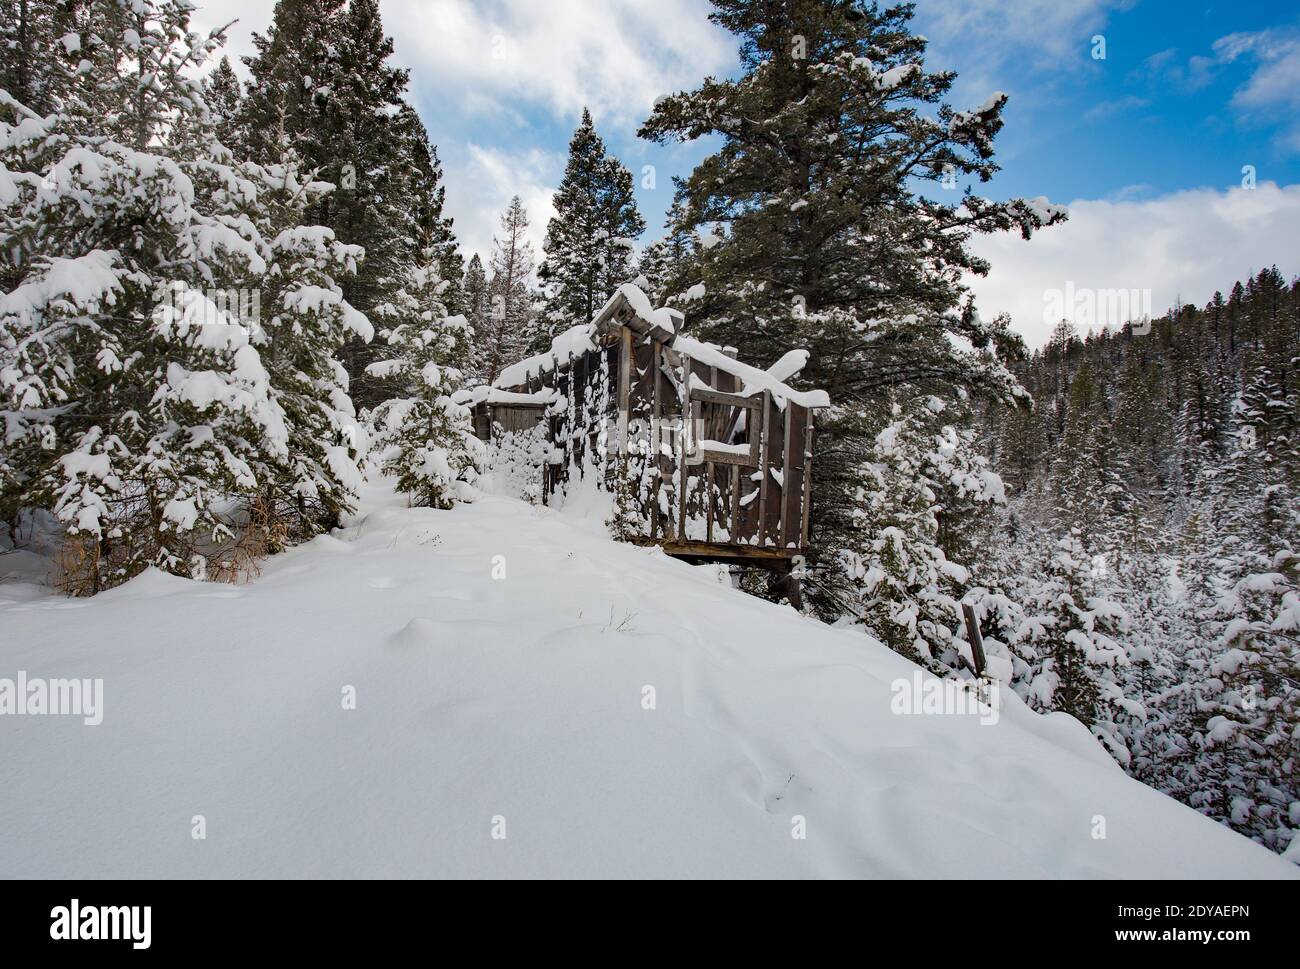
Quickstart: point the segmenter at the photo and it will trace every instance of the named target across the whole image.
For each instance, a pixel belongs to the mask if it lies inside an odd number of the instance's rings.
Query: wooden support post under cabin
[[[778,547],[785,548],[788,544],[788,490],[791,485],[791,435],[794,416],[794,406],[786,400],[783,423],[782,479],[780,487],[780,517]]]
[[[983,676],[986,666],[986,659],[983,647],[982,637],[973,606],[968,603],[962,603],[962,609],[974,660],[974,670],[977,676]]]
[[[767,502],[769,487],[768,481],[769,475],[767,459],[771,406],[771,392],[764,390],[761,414],[761,430],[758,467],[760,493],[759,497],[757,543],[761,547],[766,546],[766,530]]]
[[[683,378],[683,390],[681,394],[681,431],[677,450],[679,455],[679,508],[677,540],[684,543],[687,539],[686,528],[689,469],[687,458],[687,448],[688,430],[692,416],[692,407],[688,390],[690,384],[691,368],[691,360],[686,354],[679,355]]]
[[[715,497],[714,492],[714,471],[715,465],[713,461],[708,460],[705,467],[705,493],[707,505],[706,510],[706,542],[713,543]],[[718,368],[714,365],[710,370],[710,387],[716,387],[718,383]],[[708,433],[707,424],[704,431]]]
[[[660,511],[658,499],[662,485],[660,441],[660,378],[659,368],[660,342],[651,340],[650,374],[651,378],[651,409],[649,423],[649,452],[646,463],[655,470],[654,483],[650,498],[649,525],[650,539],[656,538],[658,530]]]
[[[805,455],[804,470],[802,478],[803,496],[801,532],[801,547],[807,547],[809,543],[809,528],[812,482],[812,473],[814,449],[813,443],[814,427],[814,409],[808,408],[807,413],[804,441]]]

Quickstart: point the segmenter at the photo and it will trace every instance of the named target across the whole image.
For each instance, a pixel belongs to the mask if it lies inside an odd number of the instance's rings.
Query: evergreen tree
[[[184,576],[236,568],[230,541],[242,522],[230,509],[248,508],[262,490],[292,490],[299,502],[308,498],[298,481],[274,477],[300,451],[323,454],[315,494],[325,491],[335,517],[349,506],[358,473],[346,423],[347,391],[328,370],[333,338],[345,328],[366,333],[369,324],[343,301],[329,276],[356,255],[331,249],[327,230],[285,227],[269,197],[300,182],[291,166],[276,171],[230,163],[230,152],[216,140],[198,72],[222,38],[190,32],[190,5],[182,0],[87,0],[77,12],[79,67],[53,114],[43,119],[6,95],[0,133],[0,163],[19,190],[5,203],[0,229],[4,279],[16,281],[4,304],[0,369],[11,448],[5,463],[18,469],[20,505],[51,510],[68,531],[63,563],[69,590],[89,593],[123,581],[150,564]],[[319,397],[335,422],[329,429],[305,427],[282,371],[264,358],[268,330],[259,317],[261,304],[293,313],[299,351],[292,358]],[[302,235],[300,267],[285,265],[279,254],[287,232]]]
[[[206,97],[217,139],[239,157],[244,156],[244,141],[240,123],[242,96],[241,86],[228,57],[224,56],[208,78]]]
[[[639,261],[637,269],[643,284],[642,288],[655,306],[679,306],[686,314],[685,326],[689,329],[692,323],[691,304],[704,297],[704,286],[691,281],[699,278],[698,241],[696,234],[682,226],[682,210],[679,202],[675,202],[668,214],[668,235],[646,246]]]
[[[620,284],[631,281],[633,241],[646,227],[636,208],[631,173],[616,159],[609,155],[593,124],[589,111],[584,108],[582,119],[571,140],[565,173],[553,200],[557,214],[548,224],[544,248],[545,257],[537,272],[547,291],[546,327],[540,329],[531,349],[536,353],[548,348],[554,332],[591,319]]]
[[[701,272],[706,294],[694,308],[695,325],[708,338],[742,347],[748,357],[769,365],[794,346],[808,347],[813,356],[801,379],[829,391],[837,407],[819,426],[818,474],[813,498],[815,545],[830,550],[854,547],[854,510],[844,497],[855,493],[872,436],[888,421],[887,392],[906,385],[953,401],[957,388],[981,389],[1011,402],[1025,396],[1004,364],[1019,343],[1008,331],[963,306],[962,276],[989,268],[966,245],[974,234],[1016,228],[1025,235],[1066,215],[1044,200],[995,202],[966,191],[952,201],[938,201],[919,193],[955,178],[987,181],[994,174],[993,143],[1007,96],[997,93],[974,111],[958,112],[942,103],[955,75],[924,69],[925,39],[909,33],[910,5],[881,9],[855,0],[772,4],[763,0],[714,0],[711,20],[741,37],[742,77],[706,80],[699,89],[661,99],[640,134],[658,142],[717,136],[723,146],[700,164],[681,187],[682,229],[707,228]],[[834,615],[837,553],[821,561],[811,595],[823,612]]]
[[[439,276],[447,284],[442,298],[450,313],[459,314],[467,310],[462,283],[465,267],[454,232],[454,221],[444,213],[445,199],[442,168],[435,145],[429,140],[426,129],[414,109],[404,103],[399,114],[399,123],[403,131],[404,165],[412,184],[410,191],[413,234],[410,238],[411,250],[422,253],[431,249],[435,256]]]
[[[73,28],[77,4],[68,0],[0,0],[0,88],[29,109],[43,115],[53,110],[61,91],[65,88],[69,71],[80,59],[80,38]]]
[[[1095,565],[1077,532],[1072,532],[1058,541],[1043,570],[1044,577],[1032,594],[1020,638],[1033,644],[1040,661],[1028,689],[1029,701],[1039,709],[1064,711],[1089,726],[1123,763],[1129,754],[1115,725],[1115,709],[1124,703],[1117,670],[1128,662],[1125,652],[1113,636],[1126,630],[1127,618],[1121,607],[1098,594]]]
[[[526,355],[535,318],[530,282],[533,269],[532,245],[526,239],[528,219],[519,196],[514,196],[501,219],[501,234],[493,238],[494,248],[490,262],[491,277],[488,286],[488,307],[482,330],[476,335],[477,367],[479,376],[490,384],[502,370]]]
[[[465,271],[461,288],[466,315],[471,325],[472,333],[479,334],[486,332],[490,303],[488,280],[479,256],[476,252],[471,258]],[[471,360],[470,369],[472,373],[475,369],[475,365]]]
[[[971,549],[960,539],[974,507],[1003,500],[1002,482],[973,449],[973,431],[956,426],[941,399],[922,397],[906,409],[896,404],[892,409],[893,421],[877,435],[867,467],[867,483],[856,496],[863,546],[851,554],[849,571],[862,589],[858,615],[873,635],[892,648],[938,672],[954,671],[963,665],[960,641],[964,639],[960,603],[971,577],[961,559],[969,560]],[[965,662],[972,662],[967,648]]]
[[[463,315],[448,316],[442,298],[448,287],[438,274],[439,254],[432,246],[423,253],[422,265],[413,275],[412,285],[400,293],[399,315],[408,320],[383,334],[395,356],[370,365],[377,376],[398,379],[402,394],[383,402],[374,413],[380,468],[395,477],[398,486],[417,505],[448,509],[460,496],[460,485],[472,477],[479,448],[469,420],[469,411],[451,399],[463,380],[463,370],[469,358],[471,327]]]
[[[449,221],[443,220],[439,165],[422,124],[404,100],[409,73],[392,65],[393,41],[385,35],[377,0],[278,0],[272,25],[266,36],[254,35],[256,56],[246,59],[252,78],[242,109],[241,126],[254,159],[266,164],[291,148],[308,168],[333,185],[333,191],[321,196],[309,217],[334,230],[339,240],[365,250],[357,274],[343,281],[345,298],[365,314],[382,318],[393,306],[400,290],[411,283],[418,255],[433,245],[438,251],[440,271],[459,279],[458,257]],[[369,408],[383,400],[388,388],[370,378],[366,368],[380,350],[356,339],[345,348],[343,359],[358,406]],[[459,302],[455,289],[446,298]]]

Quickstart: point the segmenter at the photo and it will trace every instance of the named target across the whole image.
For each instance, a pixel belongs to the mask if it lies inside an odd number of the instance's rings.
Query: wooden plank
[[[761,426],[758,468],[761,476],[759,487],[757,544],[761,547],[766,546],[766,512],[769,489],[769,478],[767,458],[771,407],[771,392],[763,391],[762,419]]]
[[[981,634],[973,606],[969,603],[962,602],[962,609],[974,660],[974,670],[977,676],[982,676],[986,667],[986,661]]]
[[[650,499],[650,536],[653,540],[658,533],[660,512],[659,503],[659,495],[662,487],[661,458],[659,447],[660,437],[660,379],[659,370],[660,346],[657,341],[652,341],[650,373],[651,383],[650,445],[651,451],[647,461],[656,469],[655,479]]]
[[[682,429],[678,436],[678,445],[676,451],[680,483],[679,488],[679,512],[676,536],[679,541],[686,539],[687,498],[689,473],[686,450],[687,428],[693,416],[689,399],[683,401],[682,412]],[[691,370],[691,359],[683,353],[681,359],[683,378],[688,381]]]
[[[745,453],[740,453],[704,447],[700,447],[692,463],[696,466],[703,463],[712,462],[717,464],[747,467],[755,467],[757,463],[753,449]]]
[[[618,419],[619,453],[625,455],[629,452],[628,428],[629,418],[632,360],[632,331],[624,326],[621,332],[618,384]]]
[[[689,392],[690,400],[725,405],[756,409],[762,406],[761,399],[757,397],[728,393],[696,387],[692,387]]]
[[[789,517],[788,512],[788,499],[794,470],[791,459],[791,429],[795,418],[794,405],[787,400],[783,423],[782,462],[782,475],[778,535],[778,546],[785,548],[788,544]]]
[[[806,548],[809,544],[810,512],[811,496],[813,480],[814,438],[815,434],[814,421],[814,412],[810,407],[807,411],[804,444],[805,453],[801,534],[801,546]]]
[[[803,508],[805,484],[807,480],[806,465],[806,427],[807,409],[787,401],[788,443],[783,503],[784,519],[782,545],[803,547]]]
[[[785,550],[771,547],[763,548],[751,545],[736,545],[728,543],[672,540],[653,543],[643,537],[633,537],[630,543],[641,545],[657,545],[670,555],[676,557],[728,562],[745,561],[758,567],[789,571],[795,554],[792,550]]]
[[[713,543],[714,518],[714,495],[713,491],[714,481],[714,463],[710,460],[706,465],[705,493],[707,502],[706,517],[706,542]]]
[[[736,542],[739,536],[740,509],[739,505],[741,485],[740,480],[740,467],[733,464],[731,474],[731,513],[727,528],[730,542]]]

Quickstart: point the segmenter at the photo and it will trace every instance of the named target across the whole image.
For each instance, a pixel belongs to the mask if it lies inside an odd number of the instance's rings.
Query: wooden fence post
[[[982,637],[973,606],[969,603],[962,602],[962,609],[974,660],[974,668],[977,676],[983,676],[986,666],[986,658],[984,653]]]

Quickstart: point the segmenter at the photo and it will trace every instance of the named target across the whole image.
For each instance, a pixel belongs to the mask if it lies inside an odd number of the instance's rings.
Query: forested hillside
[[[985,607],[1014,661],[1019,688],[1033,703],[1071,711],[1097,728],[1129,773],[1280,850],[1300,823],[1300,428],[1300,284],[1269,267],[1201,306],[1178,306],[1159,319],[1118,331],[1079,335],[1068,323],[1057,326],[1050,343],[1014,368],[1036,404],[1032,409],[986,408],[979,423],[984,446],[1006,485],[1006,503],[973,554],[973,584],[992,590]],[[1053,635],[1037,628],[1041,611],[1066,618]]]

